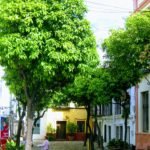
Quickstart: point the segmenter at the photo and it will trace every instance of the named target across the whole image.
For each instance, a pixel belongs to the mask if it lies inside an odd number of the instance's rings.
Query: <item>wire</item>
[[[113,9],[109,8],[104,8],[103,5],[101,9],[98,5],[98,7],[93,6],[95,7],[87,5],[88,9],[103,10],[104,12],[105,10],[108,11],[106,10],[111,11],[122,11],[122,10],[118,10],[111,8]],[[125,10],[123,10],[123,11],[124,11]]]
[[[94,2],[87,0],[87,5],[89,3],[93,4],[97,6],[99,5],[100,6],[107,6],[108,7],[120,9],[129,10],[128,8],[125,8],[117,6],[107,4],[101,3],[97,2],[99,3],[95,2]]]
[[[131,13],[129,14],[133,13],[129,11],[107,11],[95,10],[91,10],[91,8],[88,12],[89,14],[89,11],[93,11],[90,13],[94,12],[93,13],[97,12],[95,13]]]
[[[106,9],[99,9],[95,8],[97,9],[93,8],[88,8],[88,11],[94,11],[98,12],[102,12],[106,13],[104,12],[109,13],[107,12],[112,13],[110,12],[115,13],[132,13],[132,11],[122,11],[118,10]]]

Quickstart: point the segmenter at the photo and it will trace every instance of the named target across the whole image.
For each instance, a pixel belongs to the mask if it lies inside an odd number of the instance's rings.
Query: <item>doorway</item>
[[[56,137],[56,138],[61,140],[66,139],[66,121],[58,121],[56,122],[57,124]]]

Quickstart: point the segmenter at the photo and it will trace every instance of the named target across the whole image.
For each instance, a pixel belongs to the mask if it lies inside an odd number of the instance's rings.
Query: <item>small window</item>
[[[36,125],[34,127],[33,134],[40,134],[40,121],[39,119],[36,123]]]
[[[109,142],[111,139],[111,126],[108,126],[109,132]]]
[[[77,132],[84,132],[85,130],[85,121],[77,121]]]
[[[144,92],[142,92],[142,97],[143,109],[142,107],[143,113],[143,132],[148,132],[149,130],[149,104],[148,95],[148,91]]]
[[[107,142],[107,127],[108,126],[104,125],[104,142]]]
[[[128,125],[127,130],[127,142],[130,143],[130,127]]]
[[[123,127],[121,126],[116,126],[116,138],[119,139],[123,140]]]
[[[107,116],[113,115],[112,114],[112,103],[108,103],[110,104],[105,105],[107,104],[103,105],[102,106],[102,115]]]
[[[119,104],[115,104],[115,115],[117,115],[121,114],[121,105]]]

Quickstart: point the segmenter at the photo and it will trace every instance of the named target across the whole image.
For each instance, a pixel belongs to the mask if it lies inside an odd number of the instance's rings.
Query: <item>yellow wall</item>
[[[72,108],[70,109],[49,109],[47,113],[47,122],[46,120],[47,126],[50,122],[52,125],[52,127],[56,129],[56,122],[59,121],[67,121],[76,123],[78,121],[86,121],[86,110],[84,109],[76,109]]]
[[[72,122],[77,123],[77,121],[85,121],[85,129],[86,127],[86,120],[87,114],[85,109],[77,108],[69,108],[71,109],[67,108],[69,109],[48,109],[48,110],[45,114],[43,118],[40,119],[40,134],[34,134],[33,137],[34,140],[44,139],[45,136],[47,132],[47,127],[50,123],[55,130],[57,129],[57,121],[61,121]],[[92,124],[92,120],[91,119],[90,124]]]

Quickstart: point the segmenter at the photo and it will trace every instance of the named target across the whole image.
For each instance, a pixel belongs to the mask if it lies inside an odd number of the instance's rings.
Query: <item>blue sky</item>
[[[85,2],[88,8],[88,12],[86,16],[89,21],[90,21],[92,28],[93,31],[96,37],[97,42],[97,46],[98,44],[100,46],[104,39],[109,36],[109,32],[111,28],[112,29],[123,28],[125,23],[126,18],[133,12],[133,0],[85,0]],[[104,54],[101,49],[98,49],[98,52],[101,60],[103,61],[103,56]]]
[[[109,30],[113,28],[114,29],[124,26],[125,18],[131,14],[129,13],[133,11],[133,0],[85,0],[89,10],[87,16],[88,20],[90,20],[92,27],[93,30],[98,40],[101,40],[108,36]]]

